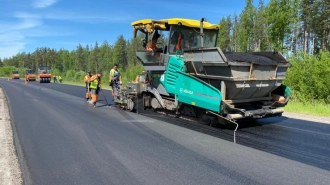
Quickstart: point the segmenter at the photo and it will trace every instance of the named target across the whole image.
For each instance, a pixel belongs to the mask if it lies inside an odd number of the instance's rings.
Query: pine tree
[[[88,66],[88,58],[90,54],[90,51],[88,43],[84,49],[83,47],[83,54],[84,52],[83,57],[84,61],[83,65],[83,69],[86,73],[88,69],[89,71]]]
[[[232,29],[232,34],[231,38],[232,42],[232,51],[237,52],[240,46],[238,35],[239,34],[240,26],[239,18],[236,13],[234,13],[234,17]]]
[[[113,62],[121,66],[118,66],[123,69],[128,65],[128,62],[126,57],[127,55],[126,45],[126,41],[123,36],[124,35],[120,35],[115,43],[113,51],[113,55],[112,58]]]
[[[99,49],[98,44],[96,41],[94,48],[91,51],[89,57],[89,66],[90,70],[95,71],[93,72],[97,73],[99,69],[100,71],[99,64],[99,51],[100,53]]]
[[[35,64],[32,69],[36,70],[37,72],[38,66],[40,66],[42,65],[42,61],[41,48],[37,48],[35,52],[33,53],[35,62]]]
[[[253,29],[253,34],[254,38],[253,39],[254,47],[254,51],[258,51],[265,50],[269,49],[266,47],[268,46],[266,34],[267,34],[267,15],[265,11],[265,8],[263,0],[259,0],[258,10],[257,11],[255,19],[255,23]]]
[[[273,49],[280,51],[283,49],[285,41],[291,33],[292,21],[292,1],[294,0],[270,0],[270,1],[266,9],[267,13],[268,22],[269,28],[269,32],[273,46]]]
[[[330,1],[328,0],[317,0],[314,2],[313,15],[312,28],[315,35],[315,41],[312,43],[315,43],[315,50],[317,51],[321,50],[326,51],[330,51],[330,21],[329,23],[330,17]]]
[[[230,16],[228,16],[227,19],[223,18],[221,20],[219,26],[220,24],[220,30],[219,30],[217,46],[224,51],[231,51],[231,49],[230,34],[232,25]]]
[[[82,47],[80,43],[77,47],[77,49],[75,53],[75,70],[77,71],[84,70],[83,68],[85,60],[84,59],[84,52]]]
[[[104,41],[101,47],[100,46],[99,60],[100,68],[105,69],[109,69],[110,65],[109,65],[111,62],[110,53],[110,49],[109,49],[110,47],[107,41]]]
[[[246,5],[240,15],[240,28],[238,32],[238,37],[240,44],[240,51],[248,51],[253,50],[253,28],[255,25],[256,8],[255,8],[253,4],[253,0],[246,0]]]
[[[304,52],[307,53],[310,45],[309,45],[311,30],[313,29],[311,28],[313,19],[312,12],[313,7],[314,3],[314,0],[302,0],[300,5],[301,11],[301,16],[300,18],[303,23],[303,28],[304,46]]]

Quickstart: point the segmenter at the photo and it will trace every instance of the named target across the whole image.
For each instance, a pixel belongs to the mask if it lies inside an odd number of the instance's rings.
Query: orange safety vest
[[[139,80],[139,76],[137,76],[135,80],[135,82],[138,82]]]
[[[88,80],[92,77],[92,75],[90,76],[86,75],[84,78],[84,82]]]
[[[178,40],[176,46],[176,50],[180,50],[181,48],[181,41],[182,43],[181,37],[181,33],[179,33]]]
[[[158,49],[156,45],[153,41],[151,41],[147,44],[146,49],[150,51],[153,50],[157,50]],[[150,46],[151,44],[151,48]],[[150,44],[150,42],[151,42],[151,43]]]
[[[92,76],[93,75],[89,76],[87,74],[84,78],[85,87],[88,88],[87,85],[89,82],[89,88],[91,84],[89,81],[89,80]],[[86,81],[87,81],[87,82],[86,83]]]

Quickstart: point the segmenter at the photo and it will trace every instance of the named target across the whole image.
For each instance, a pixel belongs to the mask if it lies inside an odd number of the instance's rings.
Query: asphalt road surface
[[[268,118],[251,124],[247,123],[241,125],[236,134],[237,143],[233,143],[233,128],[211,128],[189,123],[161,115],[149,115],[142,112],[137,114],[106,106],[101,93],[98,107],[94,108],[86,103],[84,87],[61,84],[40,84],[34,81],[27,84],[20,80],[11,80],[1,79],[0,84],[3,88],[8,98],[15,127],[18,153],[25,184],[152,184],[268,184],[330,184],[330,125],[326,124],[282,117]],[[104,91],[110,104],[113,104],[110,91]]]

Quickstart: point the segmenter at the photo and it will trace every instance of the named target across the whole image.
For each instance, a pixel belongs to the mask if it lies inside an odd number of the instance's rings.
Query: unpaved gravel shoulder
[[[281,115],[289,118],[304,120],[308,121],[317,122],[321,123],[330,124],[330,117],[315,116],[311,115],[295,113],[287,112],[285,112]]]
[[[2,88],[0,86],[0,185],[20,185],[22,184],[22,180],[21,173],[17,158],[14,144],[13,135],[12,129],[10,121],[11,121],[9,112],[6,98]]]

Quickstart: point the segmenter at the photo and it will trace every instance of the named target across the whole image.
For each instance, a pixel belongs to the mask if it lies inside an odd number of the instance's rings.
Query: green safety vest
[[[116,71],[113,69],[110,70],[110,76],[111,74],[112,78],[118,79],[119,77],[119,70],[117,69]],[[115,75],[116,75],[116,76],[115,77]]]
[[[95,89],[97,89],[99,81],[97,78],[93,80],[90,85],[90,88]]]

